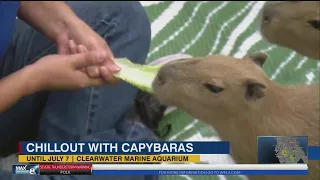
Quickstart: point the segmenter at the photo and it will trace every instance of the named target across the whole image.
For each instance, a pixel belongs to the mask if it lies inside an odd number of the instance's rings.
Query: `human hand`
[[[107,67],[101,66],[100,67],[91,69],[93,73],[99,74],[108,82],[112,84],[116,84],[120,82],[118,78],[114,78],[113,75],[108,72],[108,69],[105,68]],[[85,53],[89,52],[88,51],[86,47],[80,44],[81,45],[76,45],[74,41],[73,40],[69,40],[68,43],[68,48],[69,46],[68,52],[69,50],[70,54]],[[87,69],[85,68],[80,69],[84,72],[87,72]]]
[[[73,40],[75,43],[75,45],[82,45],[87,48],[88,51],[92,51],[94,50],[101,51],[105,51],[107,55],[106,60],[100,68],[96,66],[92,67],[92,66],[87,68],[88,74],[92,77],[97,77],[100,75],[109,83],[116,82],[113,76],[109,75],[119,71],[121,69],[115,64],[113,60],[114,56],[108,45],[106,41],[90,28],[86,23],[81,20],[73,23],[73,25],[68,28],[66,32],[59,35],[56,40],[58,48],[58,54],[71,54],[69,46],[69,40]],[[100,73],[101,68],[103,69],[105,73],[101,74]]]
[[[97,86],[102,85],[106,82],[101,78],[94,78],[90,77],[87,73],[81,70],[86,67],[92,65],[100,65],[105,61],[107,54],[103,51],[101,52],[97,51],[88,52],[75,54],[71,55],[49,55],[42,58],[30,66],[33,76],[39,87],[36,89],[45,90],[75,90],[92,86]]]

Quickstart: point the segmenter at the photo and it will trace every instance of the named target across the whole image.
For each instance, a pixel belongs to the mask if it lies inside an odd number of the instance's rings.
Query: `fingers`
[[[77,49],[78,53],[83,53],[88,52],[85,46],[81,45],[77,46]]]
[[[87,76],[86,74],[87,72],[87,68],[83,67],[82,66],[81,70],[83,74],[78,74],[80,75],[79,78],[80,80],[84,81],[82,85],[85,87],[94,86],[98,86],[102,85],[106,83],[102,78],[94,78],[89,74],[91,76]],[[75,46],[77,45],[71,40],[70,44],[69,44],[70,49],[72,52],[81,53],[88,53],[88,51],[86,47],[82,45]],[[96,58],[101,58],[102,62],[104,60],[103,55],[102,57],[98,57]],[[97,67],[96,70],[98,71],[97,76],[99,76],[99,72]],[[96,67],[94,66],[88,66],[91,67]]]
[[[81,52],[78,52],[78,48],[76,44],[73,40],[69,40],[68,42],[69,50],[71,54],[76,54]]]
[[[104,48],[100,50],[106,52],[102,56],[96,57],[99,60],[94,60],[94,58],[90,57],[92,59],[83,60],[85,59],[78,60],[78,59],[73,62],[74,68],[80,68],[80,71],[85,72],[92,78],[96,78],[101,76],[105,79],[104,80],[112,84],[120,82],[120,80],[114,77],[113,73],[119,72],[121,69],[115,63],[113,59],[114,57],[112,52],[107,44],[105,44]],[[80,54],[88,53],[88,50],[85,46],[81,45],[76,45],[76,44],[73,40],[69,40],[67,44],[68,44],[68,49],[71,54],[75,54],[82,53]],[[101,62],[104,61],[102,70],[101,68],[102,67],[97,66],[97,63]],[[102,75],[101,70],[104,71]],[[105,57],[105,59],[104,60],[101,58]],[[95,49],[100,49],[96,47]]]
[[[87,72],[88,73],[90,77],[99,77],[100,75],[100,74],[99,70],[97,66],[90,66],[86,68]]]
[[[70,58],[71,63],[73,67],[73,68],[78,69],[78,68],[82,68],[93,65],[99,65],[104,61],[106,57],[106,53],[105,52],[91,51],[93,52],[80,53],[74,54],[66,57],[69,58]]]
[[[73,82],[76,88],[76,89],[80,89],[95,86],[100,86],[106,84],[106,80],[105,82],[102,78],[92,78],[90,77],[85,73],[79,71],[75,71],[75,75],[73,79]]]
[[[80,53],[86,53],[87,51],[88,50],[84,47],[86,46],[80,45],[78,45],[77,48],[77,52]],[[85,73],[87,73],[86,68],[81,68],[81,71]]]
[[[117,66],[113,60],[108,60],[107,62],[106,60],[105,66],[109,69],[110,73],[115,73],[120,71],[121,70],[120,67]]]
[[[87,73],[88,73],[90,77],[99,77],[100,75],[99,71],[97,66],[90,66],[84,69],[86,70],[83,72],[87,71]],[[83,52],[82,53],[88,52],[87,48],[85,46],[81,45],[80,44],[77,48],[78,53],[79,52]]]
[[[86,86],[100,86],[106,84],[106,82],[101,78],[90,78],[90,77],[87,79]]]
[[[99,68],[100,76],[102,76],[107,82],[112,84],[116,84],[120,82],[120,80],[114,77],[113,74],[119,72],[121,70],[120,67],[117,66],[114,61],[114,56],[111,50],[107,44],[105,44],[104,52],[105,50],[107,53],[107,58],[103,65]]]
[[[106,64],[110,72],[113,73],[119,72],[121,70],[119,66],[117,66],[114,62],[114,56],[110,48],[106,43],[105,46],[105,47],[107,51],[109,59]]]
[[[103,64],[99,69],[102,77],[108,82],[112,84],[118,83],[120,80],[113,76],[113,74],[118,72],[120,70],[116,70],[112,69],[113,64],[114,66],[114,62],[109,60],[108,58],[108,60],[103,62]],[[120,69],[119,67],[118,69]]]
[[[59,44],[58,49],[58,54],[62,55],[69,54],[70,54],[69,50],[68,49],[68,43],[67,42],[65,43],[61,44],[63,43]]]
[[[100,75],[100,74],[99,70],[97,66],[90,66],[86,68],[87,72],[88,73],[90,77],[99,77]],[[85,52],[87,52],[87,49],[83,46],[85,48]]]
[[[83,53],[87,52],[86,48],[82,45],[78,45],[77,47],[76,43],[72,40],[69,40],[68,43],[69,52],[72,54]],[[81,68],[80,70],[85,73],[86,73],[86,68]]]
[[[58,45],[57,47],[58,49],[57,48],[58,54],[62,55],[69,54],[70,54],[69,48],[68,45],[68,36],[66,35],[64,35],[60,37],[59,38],[57,41],[57,45]]]
[[[116,84],[120,82],[120,80],[114,77],[112,72],[111,74],[109,70],[109,69],[104,66],[102,66],[99,68],[102,78],[103,76],[103,79],[109,83],[114,84]]]
[[[82,45],[78,45],[77,47],[76,43],[72,40],[70,40],[69,39],[68,44],[69,51],[71,54],[84,53],[88,52],[87,48],[86,47]],[[97,66],[88,66],[90,67],[82,68],[81,70],[82,72],[86,72],[88,73],[90,77],[99,77],[100,75],[99,70]]]

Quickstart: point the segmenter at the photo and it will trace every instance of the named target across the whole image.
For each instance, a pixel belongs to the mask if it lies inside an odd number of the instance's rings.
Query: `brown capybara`
[[[230,141],[231,154],[238,164],[257,164],[257,136],[308,136],[309,145],[319,145],[320,102],[319,85],[300,85],[284,86],[270,80],[261,67],[267,58],[267,55],[260,53],[255,53],[249,57],[240,58],[218,55],[187,59],[166,64],[161,67],[153,83],[153,88],[155,95],[161,103],[178,107],[184,110],[191,115],[213,126],[224,141]],[[319,161],[308,161],[309,173],[308,178],[314,180],[318,180],[320,177]],[[252,176],[251,179],[307,179],[307,176],[296,176],[292,177],[284,176]]]
[[[276,1],[266,4],[262,12],[262,18],[260,31],[262,35],[265,39],[271,43],[279,45],[283,47],[289,48],[296,51],[301,54],[312,58],[320,61],[320,1]]]

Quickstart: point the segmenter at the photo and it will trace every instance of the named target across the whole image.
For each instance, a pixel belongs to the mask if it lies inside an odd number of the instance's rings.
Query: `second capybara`
[[[266,5],[262,11],[262,18],[260,31],[262,35],[265,39],[271,43],[279,45],[296,51],[301,54],[312,58],[320,61],[320,1],[276,1],[274,2],[270,2]]]

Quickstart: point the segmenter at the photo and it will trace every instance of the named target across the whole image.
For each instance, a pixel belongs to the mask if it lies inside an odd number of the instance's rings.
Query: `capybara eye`
[[[213,84],[208,83],[204,83],[206,84],[203,84],[209,91],[214,93],[218,93],[224,90],[224,89]]]
[[[320,20],[311,20],[307,22],[314,28],[318,30],[320,30]]]

